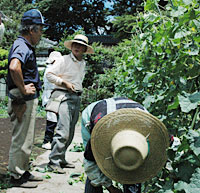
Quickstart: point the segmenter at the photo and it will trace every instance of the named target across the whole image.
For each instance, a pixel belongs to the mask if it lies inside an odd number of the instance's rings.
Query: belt
[[[35,94],[27,95],[23,95],[23,97],[22,98],[26,101],[32,100],[38,98],[39,97],[39,93],[37,90]],[[8,95],[11,99],[15,100],[19,98],[21,97],[17,97],[12,94],[9,92],[8,91]]]
[[[66,92],[72,94],[77,94],[75,95],[81,96],[82,92],[80,91],[73,92],[68,90],[56,88],[56,89],[53,90],[52,93],[55,91],[61,91]]]

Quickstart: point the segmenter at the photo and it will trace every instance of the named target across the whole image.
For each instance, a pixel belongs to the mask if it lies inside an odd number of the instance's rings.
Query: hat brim
[[[93,154],[97,164],[102,172],[109,178],[117,182],[124,184],[130,184],[141,183],[146,181],[152,178],[157,175],[159,171],[163,168],[167,160],[167,151],[166,151],[169,146],[168,132],[164,124],[155,117],[149,113],[145,112],[141,110],[128,108],[129,109],[120,109],[116,111],[105,116],[99,121],[97,123],[93,129],[91,137],[91,145]],[[114,164],[112,157],[110,144],[112,139],[115,134],[125,129],[133,130],[140,133],[145,136],[149,135],[148,139],[150,148],[150,151],[147,157],[141,166],[134,170],[130,171],[126,171],[119,168]]]
[[[65,47],[71,50],[71,46],[73,42],[74,42],[87,46],[87,50],[86,50],[85,54],[93,54],[94,52],[93,48],[87,44],[81,41],[75,40],[68,40],[70,41],[65,41],[64,44]]]
[[[23,25],[37,25],[46,26],[50,26],[50,24],[43,23],[41,22],[33,21],[29,19],[22,19],[21,22]]]

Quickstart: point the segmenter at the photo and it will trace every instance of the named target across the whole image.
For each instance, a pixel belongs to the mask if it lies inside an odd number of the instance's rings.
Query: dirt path
[[[40,182],[37,188],[31,189],[18,188],[12,187],[14,188],[7,189],[6,193],[83,193],[84,191],[84,183],[82,182],[75,182],[75,179],[79,181],[79,177],[72,178],[71,175],[76,174],[82,174],[83,176],[84,170],[82,166],[83,160],[83,152],[75,152],[67,151],[66,153],[66,157],[68,161],[74,164],[75,164],[75,169],[65,169],[66,173],[67,174],[56,174],[49,172],[42,173],[45,171],[45,167],[49,160],[48,161],[48,156],[50,152],[50,150],[47,151],[44,151],[44,153],[37,157],[35,161],[33,163],[33,174],[40,176],[44,178],[44,181]],[[76,144],[80,144],[81,141],[82,143],[81,134],[81,130],[80,125],[77,125],[76,128],[75,132],[75,136],[72,143],[68,149],[68,150],[73,149],[74,145]],[[68,181],[71,181],[73,185],[70,185]]]
[[[12,131],[12,125],[10,121],[10,118],[0,118],[0,179],[2,174],[3,175],[7,173],[7,169],[6,169],[8,164],[9,148],[10,148]],[[44,152],[42,148],[41,150],[41,145],[44,134],[46,124],[46,120],[43,118],[37,118],[36,121],[36,131],[35,142],[33,148],[33,153],[32,157],[34,157],[37,155],[35,154],[40,154]]]

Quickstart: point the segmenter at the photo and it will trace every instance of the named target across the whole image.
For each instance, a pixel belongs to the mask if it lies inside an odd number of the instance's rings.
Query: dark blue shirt
[[[38,69],[36,62],[36,58],[35,51],[33,47],[25,38],[20,36],[13,44],[10,50],[8,58],[8,74],[7,78],[8,90],[10,90],[17,87],[11,77],[9,67],[11,60],[15,58],[19,59],[22,65],[22,72],[25,86],[26,85],[30,83],[33,83],[37,90],[38,93],[41,90],[41,86],[42,84],[40,80]]]

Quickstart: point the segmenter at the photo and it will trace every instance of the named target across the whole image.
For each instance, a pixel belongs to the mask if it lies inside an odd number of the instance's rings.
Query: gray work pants
[[[55,134],[53,138],[52,144],[52,148],[51,152],[49,156],[50,164],[56,165],[60,166],[62,164],[66,164],[67,162],[65,159],[65,154],[68,147],[71,143],[74,136],[75,128],[76,123],[77,123],[79,117],[80,103],[80,98],[77,94],[65,92],[66,93],[64,98],[63,98],[61,103],[59,107],[58,116],[58,120],[57,125],[55,130]],[[61,92],[59,91],[54,91],[57,92]]]
[[[26,110],[23,116],[22,121],[23,122],[18,122],[17,118],[15,118],[12,122],[12,137],[10,149],[9,154],[9,160],[8,169],[13,177],[16,179],[20,178],[24,173],[25,171],[29,170],[29,159],[31,152],[35,134],[35,121],[37,109],[38,102],[38,98],[32,100],[26,101]],[[14,89],[10,91],[13,95],[17,97],[22,96],[19,90],[18,89]],[[11,100],[9,97],[8,108],[8,112],[12,112]]]

